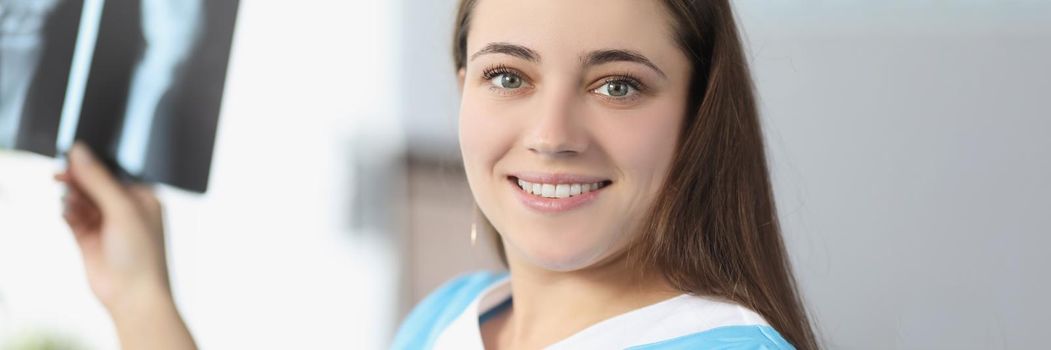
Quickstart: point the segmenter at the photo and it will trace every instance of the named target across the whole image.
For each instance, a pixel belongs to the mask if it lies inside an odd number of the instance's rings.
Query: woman
[[[480,227],[501,237],[500,249],[511,274],[473,273],[453,280],[422,301],[404,322],[394,341],[394,348],[672,348],[813,349],[817,346],[794,284],[779,232],[750,78],[727,0],[674,0],[654,1],[464,0],[459,9],[453,49],[461,88],[460,140],[466,175],[481,214]],[[158,344],[192,347],[190,337],[171,302],[164,263],[159,204],[148,190],[116,184],[79,145],[71,154],[70,172],[57,176],[71,185],[67,218],[82,245],[93,290],[113,315],[123,344],[129,349],[145,339]],[[142,330],[158,333],[143,338]]]

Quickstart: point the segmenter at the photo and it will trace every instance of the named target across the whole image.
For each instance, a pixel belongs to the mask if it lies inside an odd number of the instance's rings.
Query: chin
[[[540,242],[536,240],[528,240],[522,241],[512,239],[508,240],[505,236],[506,249],[511,250],[524,261],[541,268],[552,271],[567,272],[585,269],[595,265],[610,255],[610,245],[599,242],[584,243],[580,242],[568,242],[552,240],[544,240],[547,242]]]

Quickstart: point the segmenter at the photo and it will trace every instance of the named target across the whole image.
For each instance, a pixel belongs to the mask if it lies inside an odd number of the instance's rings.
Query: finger
[[[83,213],[83,209],[71,209],[73,208],[63,211],[62,217],[66,222],[74,236],[74,237],[78,239],[92,229],[88,223],[89,221]],[[69,207],[79,206],[79,204],[68,204]]]
[[[71,212],[63,215],[63,217],[69,226],[74,237],[78,241],[101,232],[100,222],[101,218],[97,211],[81,209],[73,211],[81,214],[74,214]]]
[[[83,213],[76,209],[69,209],[62,212],[62,216],[76,238],[83,235],[91,229],[87,223],[88,221]],[[78,204],[69,204],[70,208]]]
[[[76,142],[70,152],[70,162],[69,173],[74,183],[94,202],[105,212],[123,210],[129,206],[129,199],[122,185],[111,175],[109,171],[91,152],[84,143]]]
[[[69,184],[71,185],[67,186],[65,192],[62,197],[63,202],[66,206],[66,210],[72,208],[71,204],[74,204],[84,202],[91,202],[90,198],[88,198],[80,188],[74,184]]]
[[[76,243],[80,246],[81,250],[83,251],[89,248],[86,244],[90,241],[97,240],[100,229],[98,222],[101,217],[96,215],[96,216],[85,218],[74,217],[74,214],[64,214],[63,216],[70,228]]]
[[[160,201],[157,197],[153,188],[147,185],[137,184],[139,185],[134,185],[129,188],[129,192],[134,200],[140,208],[145,209],[150,215],[159,216],[162,210],[162,205]]]
[[[81,191],[75,187],[71,187],[69,192],[65,196],[65,209],[72,215],[79,218],[90,219],[101,216],[99,208]]]
[[[101,222],[101,214],[98,208],[81,192],[74,188],[72,188],[64,197],[64,207],[63,216],[71,227],[75,229],[74,233],[79,234],[85,230],[98,229]]]

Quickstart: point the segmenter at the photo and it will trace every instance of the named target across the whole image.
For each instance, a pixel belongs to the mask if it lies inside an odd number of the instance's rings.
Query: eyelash
[[[611,83],[618,82],[624,83],[628,85],[640,93],[647,92],[647,87],[641,81],[641,80],[631,73],[623,72],[624,73],[615,74],[607,77],[603,79],[603,85]]]
[[[498,65],[494,66],[491,66],[483,70],[482,75],[482,80],[489,81],[498,76],[502,74],[512,74],[521,77],[522,75],[515,70],[504,65]]]
[[[605,85],[612,83],[624,83],[636,91],[636,95],[628,97],[614,97],[599,94],[603,98],[614,101],[625,101],[635,99],[639,97],[637,94],[644,94],[647,90],[647,86],[638,78],[633,74],[626,72],[622,72],[602,78],[602,83],[595,88],[588,91],[593,91]],[[487,82],[503,74],[508,74],[517,76],[525,81],[529,80],[517,70],[501,64],[487,67],[483,70],[481,76],[482,80]],[[505,91],[502,88],[490,86],[491,90],[498,91]]]

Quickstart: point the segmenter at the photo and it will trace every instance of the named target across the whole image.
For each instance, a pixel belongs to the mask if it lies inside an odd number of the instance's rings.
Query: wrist
[[[128,319],[141,318],[140,314],[163,312],[170,312],[175,309],[174,302],[170,288],[163,284],[155,283],[143,283],[138,286],[125,286],[119,289],[122,293],[114,293],[106,296],[108,298],[101,298],[105,307],[116,322],[126,318]]]
[[[123,349],[196,349],[192,338],[175,304],[170,292],[166,290],[155,290],[136,295],[129,295],[118,301],[109,310],[117,330],[117,334]]]

